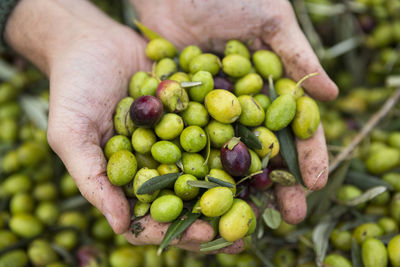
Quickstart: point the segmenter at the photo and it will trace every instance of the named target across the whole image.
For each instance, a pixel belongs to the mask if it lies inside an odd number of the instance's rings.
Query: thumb
[[[273,50],[277,53],[283,62],[288,76],[297,81],[308,74],[317,72],[319,75],[307,79],[303,84],[308,94],[319,100],[326,101],[332,100],[336,98],[338,94],[338,89],[336,85],[329,77],[323,69],[318,60],[318,59],[307,40],[300,28],[295,17],[292,7],[288,4],[281,13],[282,14],[276,27],[271,27],[269,32],[263,37],[263,41],[270,45]]]
[[[115,186],[110,183],[106,175],[106,162],[101,147],[99,146],[100,140],[95,131],[91,129],[79,130],[68,130],[61,125],[53,123],[49,118],[49,125],[48,136],[49,144],[62,160],[71,175],[74,179],[81,193],[89,202],[95,206],[104,214],[113,230],[119,234],[124,232],[129,228],[130,220],[130,213],[129,204],[121,188]]]

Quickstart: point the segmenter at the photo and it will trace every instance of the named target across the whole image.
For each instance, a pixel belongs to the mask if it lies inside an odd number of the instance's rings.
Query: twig
[[[400,98],[400,87],[395,90],[392,96],[388,98],[388,99],[381,108],[381,109],[374,114],[357,135],[351,142],[339,155],[335,157],[332,163],[330,164],[329,173],[332,173],[340,164],[360,143],[372,130],[379,122],[383,118],[388,114],[388,113],[394,106]]]

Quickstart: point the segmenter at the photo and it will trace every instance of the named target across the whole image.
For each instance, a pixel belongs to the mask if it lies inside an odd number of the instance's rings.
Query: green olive
[[[222,68],[225,73],[230,76],[235,78],[239,78],[244,76],[249,73],[249,72],[251,68],[251,64],[250,60],[245,57],[242,56],[237,54],[230,54],[226,56],[225,56],[222,61]]]
[[[161,163],[167,164],[171,164],[175,163],[179,161],[181,157],[181,152],[178,146],[177,146],[173,143],[169,141],[157,141],[151,148],[151,154],[155,160]]]
[[[181,199],[177,196],[171,195],[165,195],[158,198],[151,204],[150,211],[152,217],[155,221],[163,223],[168,222],[170,222],[174,220],[179,216],[182,211],[183,207],[183,203]]]
[[[71,230],[65,230],[58,232],[54,237],[54,242],[59,246],[67,250],[71,250],[75,248],[77,246],[79,239],[78,241],[78,236],[77,231]]]
[[[189,65],[192,59],[197,56],[201,54],[202,54],[202,52],[200,48],[196,46],[192,45],[190,45],[184,48],[179,56],[179,63],[181,68],[185,71],[189,71]]]
[[[8,118],[14,119],[20,117],[22,113],[22,110],[20,105],[16,102],[8,102],[10,103],[6,103],[0,106],[0,120],[2,120]]]
[[[133,211],[135,217],[141,217],[145,215],[146,215],[150,208],[150,203],[141,202],[139,199],[135,204]],[[160,196],[160,195],[161,194],[157,195]]]
[[[174,247],[170,247],[169,249],[162,254],[165,266],[166,267],[178,267],[180,264],[182,257],[183,259],[182,251],[179,249]]]
[[[396,220],[390,217],[383,217],[378,220],[378,224],[383,230],[385,235],[386,234],[391,234],[399,232],[399,228],[397,224]]]
[[[199,71],[206,71],[210,72],[213,76],[217,74],[218,73],[220,69],[221,63],[219,59],[216,55],[208,53],[203,53],[205,54],[201,54],[197,55],[191,59],[189,65],[189,69],[190,73],[194,74],[198,72]]]
[[[339,201],[343,202],[343,203],[351,200],[361,195],[362,193],[362,191],[358,188],[356,186],[343,184],[339,189],[336,196]],[[365,205],[365,203],[364,203],[357,205],[357,208],[363,208]]]
[[[160,175],[163,175],[171,173],[178,173],[179,171],[178,167],[174,164],[161,164],[157,167],[157,171],[158,171]]]
[[[225,187],[215,187],[210,189],[209,189],[201,196],[200,201],[201,212],[208,217],[215,217],[220,216],[224,214],[231,208],[233,201],[233,196],[232,192],[229,188]]]
[[[296,255],[293,250],[285,248],[281,248],[276,251],[273,261],[276,267],[282,267],[295,266],[296,264]]]
[[[146,72],[142,71],[137,71],[132,77],[129,84],[129,95],[134,98],[140,97],[138,96],[139,88],[141,87],[145,80],[149,78],[150,76]]]
[[[274,131],[278,131],[282,129],[288,125],[292,121],[295,116],[296,112],[296,102],[295,98],[291,95],[281,95],[275,99],[269,107],[266,112],[265,119],[266,117],[265,124],[267,128]]]
[[[270,105],[271,103],[271,102],[268,96],[264,94],[258,94],[252,97],[255,99],[256,99],[263,109],[264,110],[266,111]]]
[[[141,128],[137,128],[133,133],[131,140],[132,140],[132,145],[135,151],[144,154],[150,152],[151,150],[152,145],[157,141],[156,135],[154,133],[152,129]]]
[[[159,80],[157,78],[153,77],[148,77],[141,85],[138,89],[133,92],[132,97],[136,98],[135,99],[141,96],[148,95],[156,96],[156,91],[159,84]]]
[[[319,109],[315,101],[311,98],[307,96],[303,96],[298,98],[296,102],[296,114],[293,120],[292,125],[292,129],[296,136],[302,139],[306,139],[310,137],[314,134],[318,127],[320,123],[320,118]]]
[[[2,182],[2,187],[6,193],[11,195],[16,194],[22,192],[26,192],[30,190],[32,186],[32,182],[30,178],[27,175],[23,174],[13,174],[5,179],[3,183]]]
[[[24,250],[20,249],[15,249],[17,250],[12,250],[8,252],[7,252],[0,256],[0,266],[9,267],[22,267],[27,266],[29,260]]]
[[[46,182],[51,180],[52,179],[53,179],[55,172],[54,167],[51,161],[46,161],[42,163],[42,164],[35,168],[35,170],[32,176],[33,180],[37,183]]]
[[[249,149],[250,154],[251,158],[251,163],[250,167],[248,171],[248,174],[251,174],[261,170],[262,168],[262,164],[260,159],[256,152],[252,151],[254,150]]]
[[[74,181],[72,177],[69,173],[65,173],[61,178],[60,185],[60,190],[63,196],[68,197],[73,196],[79,193],[79,190]]]
[[[57,220],[59,214],[59,210],[57,205],[53,202],[49,201],[43,201],[38,204],[35,210],[35,215],[43,224],[48,225],[53,225]]]
[[[207,143],[207,138],[206,134],[203,129],[198,126],[187,126],[182,132],[180,136],[180,143],[183,149],[188,152],[198,152],[202,150],[205,147]]]
[[[398,223],[400,220],[400,193],[395,193],[392,197],[390,204],[390,213],[391,217],[397,221]]]
[[[138,249],[137,247],[131,246],[124,246],[114,250],[109,256],[109,260],[111,267],[138,267],[142,266],[143,261],[143,257],[141,253]]]
[[[177,81],[179,83],[186,82],[190,82],[190,79],[189,75],[183,72],[178,72],[174,73],[171,77],[170,75],[169,80]]]
[[[170,140],[175,138],[179,136],[181,133],[184,127],[183,119],[178,115],[173,113],[168,113],[163,116],[161,120],[155,127],[155,132],[158,137],[165,140]]]
[[[182,156],[182,161],[183,169],[185,174],[191,174],[195,176],[196,178],[200,179],[205,177],[208,172],[208,165],[204,164],[205,160],[203,156],[199,154],[195,153],[192,153],[184,152]]]
[[[77,229],[82,231],[86,230],[88,222],[87,221],[87,217],[86,219],[85,215],[78,211],[66,211],[61,214],[58,219],[58,224],[61,226],[69,226]]]
[[[128,183],[132,180],[135,175],[137,168],[137,163],[136,158],[134,154],[127,150],[122,150],[114,153],[110,158],[107,165],[107,175],[110,181],[113,185],[122,186]]]
[[[368,171],[374,174],[379,174],[383,173],[392,169],[398,165],[400,161],[400,150],[393,148],[387,147],[383,147],[367,158],[366,164]]]
[[[186,125],[191,126],[197,126],[202,127],[206,126],[209,120],[209,116],[205,106],[200,103],[191,101],[186,109],[180,113]]]
[[[18,94],[18,90],[12,86],[12,84],[3,82],[3,83],[0,84],[0,105],[13,100],[14,99],[15,99]]]
[[[34,207],[34,201],[33,197],[29,194],[25,193],[18,193],[13,196],[10,201],[9,208],[12,214],[23,213],[30,213],[33,211]]]
[[[158,61],[165,58],[173,58],[176,54],[176,49],[172,43],[165,39],[161,38],[157,38],[152,40],[147,44],[146,49],[146,56],[150,59],[154,61]]]
[[[154,69],[154,73],[157,78],[161,80],[165,80],[166,79],[176,72],[177,72],[177,66],[173,59],[167,58],[163,58],[165,59],[161,59],[156,65]]]
[[[351,247],[352,237],[351,233],[349,231],[343,230],[343,231],[339,229],[335,229],[331,232],[330,239],[330,240],[333,246],[337,249],[339,249],[345,251],[350,251]]]
[[[132,134],[135,128],[134,124],[131,119],[129,113],[130,108],[134,100],[132,97],[124,97],[118,104],[115,110],[115,114],[113,118],[114,126],[115,130],[117,134],[126,136],[130,137]]]
[[[221,169],[210,169],[210,171],[208,175],[206,177],[206,181],[209,181],[208,176],[230,183],[234,185],[230,190],[231,190],[233,195],[237,194],[236,193],[236,183],[232,176],[228,174],[228,173]]]
[[[238,119],[241,113],[241,107],[239,102],[236,96],[226,90],[220,89],[215,89],[210,92],[206,95],[205,102],[205,106],[210,115],[216,120],[222,123],[232,123]]]
[[[230,209],[225,214],[221,216],[219,223],[219,233],[224,239],[228,241],[233,242],[242,238],[246,235],[249,230],[251,224],[252,218],[252,214],[253,212],[250,206],[244,201],[239,199],[235,199]]]
[[[4,173],[8,174],[17,171],[20,167],[20,163],[18,158],[18,154],[16,150],[11,150],[3,156],[3,158],[1,162],[1,166]]]
[[[30,214],[26,213],[19,213],[12,216],[9,222],[9,226],[12,231],[17,235],[24,238],[30,238],[38,235],[42,233],[43,229],[43,226],[41,222],[35,217]]]
[[[215,120],[212,120],[206,127],[205,129],[208,134],[212,146],[216,148],[220,148],[229,140],[234,136],[234,130],[232,125],[219,122]]]
[[[382,193],[373,198],[371,201],[372,204],[381,205],[385,205],[389,203],[390,199],[390,193],[387,191],[386,191]]]
[[[261,126],[254,129],[253,132],[257,137],[261,143],[263,148],[259,149],[255,150],[255,151],[258,155],[260,158],[264,158],[271,151],[270,158],[272,158],[279,153],[280,146],[277,138],[273,132],[272,132],[266,128]]]
[[[253,127],[258,126],[264,121],[265,117],[265,112],[262,108],[260,104],[260,103],[251,96],[247,95],[242,95],[238,97],[238,98],[241,108],[242,111],[239,117],[239,122],[244,125],[247,126]]]
[[[258,94],[261,90],[263,86],[263,81],[260,75],[259,75],[255,73],[250,73],[236,81],[235,85],[234,86],[234,92],[236,96],[247,95],[253,95]]]
[[[275,89],[277,94],[280,95],[288,94],[294,96],[296,100],[300,97],[303,96],[304,96],[304,91],[300,86],[296,86],[296,82],[288,78],[281,78],[277,80],[275,84]]]
[[[18,158],[21,165],[26,167],[35,166],[39,163],[46,157],[48,152],[46,147],[42,144],[38,142],[32,141],[28,141],[24,143],[17,149]]]
[[[361,250],[362,261],[365,267],[383,267],[387,266],[388,261],[388,257],[386,248],[382,241],[378,239],[372,238],[368,238],[362,243]]]
[[[137,153],[136,151],[135,155],[137,160],[138,168],[138,169],[146,167],[147,168],[152,169],[156,169],[160,164],[152,157],[151,153],[141,154],[143,153]]]
[[[159,176],[159,174],[156,169],[141,168],[136,174],[134,180],[133,189],[134,187],[134,192],[138,200],[142,202],[149,203],[153,201],[157,196],[160,190],[157,190],[151,194],[138,194],[137,191],[140,186],[148,180],[154,177]]]
[[[382,180],[390,184],[396,192],[400,192],[400,173],[396,172],[390,172],[392,173],[387,173],[382,176]]]
[[[383,230],[378,224],[374,223],[365,223],[361,225],[360,225],[356,228],[355,228],[353,232],[353,236],[358,243],[360,244],[364,242],[367,238],[374,237],[378,237],[382,235],[383,235]]]
[[[41,201],[47,201],[54,200],[57,198],[58,194],[57,188],[55,184],[51,182],[44,182],[46,183],[41,183],[36,185],[33,191],[33,195],[36,200]]]
[[[52,263],[58,260],[58,256],[54,249],[51,247],[50,243],[46,241],[41,239],[37,239],[32,242],[29,246],[28,251],[28,255],[31,262],[36,266],[44,266],[48,264]]]
[[[125,136],[121,135],[118,135],[114,136],[108,140],[104,149],[104,152],[107,159],[109,159],[113,153],[114,153],[121,150],[127,150],[132,152],[132,148],[131,144],[129,140],[130,139]]]
[[[390,146],[396,148],[400,149],[400,132],[394,132],[390,133],[390,134],[388,138],[388,142]]]
[[[346,258],[339,254],[331,253],[325,257],[324,262],[327,266],[334,267],[352,267],[352,265],[350,261]]]
[[[282,64],[278,56],[274,53],[270,51],[266,50],[258,50],[252,55],[253,62],[257,71],[264,79],[268,79],[269,75],[272,75],[273,79],[275,80],[281,77],[282,75]]]
[[[220,169],[222,170],[223,168],[220,157],[220,150],[216,149],[211,149],[208,162],[209,169]]]
[[[0,250],[2,250],[7,247],[11,245],[16,243],[17,241],[18,240],[16,235],[10,231],[8,230],[0,230]]]
[[[191,81],[194,82],[201,82],[201,85],[195,86],[188,88],[188,92],[191,100],[194,101],[198,102],[203,103],[205,98],[208,93],[214,89],[214,80],[212,75],[210,72],[204,71],[203,72],[202,70],[197,72],[192,76]]]
[[[111,239],[114,235],[114,232],[110,225],[104,216],[97,219],[92,226],[91,231],[93,237],[97,239],[95,240],[107,240]]]
[[[246,46],[243,43],[238,40],[231,40],[226,43],[224,52],[225,56],[232,54],[235,54],[240,55],[248,59],[250,59],[250,53]]]
[[[400,265],[400,253],[399,255],[400,247],[400,235],[396,235],[396,236],[392,238],[388,244],[387,250],[390,261],[393,267],[399,267]]]
[[[199,192],[199,188],[187,184],[187,181],[197,181],[196,177],[190,174],[184,174],[180,176],[179,176],[174,185],[174,190],[175,194],[183,200],[185,201],[193,199],[197,196]]]

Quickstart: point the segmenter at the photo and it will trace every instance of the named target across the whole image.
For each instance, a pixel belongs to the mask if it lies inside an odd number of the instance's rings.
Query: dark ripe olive
[[[277,154],[277,155],[269,160],[269,162],[268,166],[272,169],[282,169],[287,167],[286,163],[283,158],[281,154]]]
[[[163,105],[161,101],[157,98],[149,95],[145,95],[138,98],[133,102],[130,108],[130,115],[132,120],[136,126],[147,127],[151,127],[158,123],[161,118],[163,114]]]
[[[79,264],[79,266],[88,266],[91,262],[96,261],[97,257],[99,256],[99,252],[95,247],[89,246],[84,246],[79,248],[76,254],[77,260]]]
[[[372,16],[368,15],[361,15],[358,20],[359,20],[360,25],[364,32],[369,33],[373,30],[376,23],[375,22]]]
[[[270,170],[269,168],[265,168],[262,173],[256,175],[252,178],[251,183],[250,185],[254,188],[261,191],[266,189],[270,187],[272,184],[272,182],[269,177]]]
[[[246,145],[237,138],[233,137],[221,148],[221,154],[220,152],[221,161],[223,168],[230,174],[237,177],[245,175],[249,169],[251,164],[251,158],[250,153]]]
[[[214,89],[223,89],[227,90],[231,92],[233,92],[234,88],[233,84],[227,79],[222,77],[215,77],[214,80]]]
[[[247,185],[242,188],[238,189],[239,192],[240,190],[240,195],[239,193],[238,197],[244,200],[250,199],[249,198],[250,194],[250,190],[248,186]]]

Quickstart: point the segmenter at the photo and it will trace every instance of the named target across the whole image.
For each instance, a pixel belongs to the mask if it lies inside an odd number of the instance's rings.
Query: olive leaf
[[[240,137],[242,142],[248,147],[252,149],[260,149],[262,148],[262,144],[254,133],[246,127],[240,124],[236,124],[236,135]]]
[[[217,239],[200,245],[200,251],[203,252],[207,252],[220,249],[228,246],[233,244],[233,242],[227,241],[223,238],[222,237]]]
[[[40,128],[44,130],[47,130],[49,105],[45,100],[38,98],[40,97],[34,97],[26,95],[23,95],[20,99],[20,104],[25,113],[29,118],[32,121]]]
[[[355,198],[345,202],[344,204],[348,206],[356,206],[362,203],[364,203],[372,199],[386,191],[388,189],[384,186],[376,186],[378,187],[374,187],[366,191],[361,195]]]
[[[280,145],[280,152],[286,163],[290,171],[294,176],[299,183],[304,186],[304,185],[299,167],[298,160],[297,151],[294,140],[294,137],[289,127],[286,127],[276,132],[277,137]],[[273,81],[271,75],[269,78],[269,87],[271,100],[274,100],[277,96],[274,86]]]
[[[200,217],[200,213],[192,213],[188,210],[184,215],[175,220],[168,228],[163,240],[160,245],[157,251],[157,255],[161,255],[162,251],[166,248],[171,241],[181,234],[193,223]]]
[[[208,180],[209,181],[219,185],[222,186],[230,188],[234,188],[235,184],[230,183],[214,177],[208,176],[206,176]]]
[[[209,181],[198,181],[188,180],[186,183],[191,186],[200,188],[204,188],[208,189],[216,187],[217,187],[221,186],[217,184]]]
[[[282,220],[280,212],[272,208],[266,208],[263,213],[262,217],[267,226],[271,228],[272,229],[277,229],[279,226]]]
[[[364,173],[352,170],[350,170],[347,174],[346,179],[346,183],[348,183],[356,186],[362,190],[366,190],[377,186],[385,186],[388,190],[393,190],[393,187],[389,184],[381,179],[381,178],[377,177]]]
[[[182,82],[180,83],[181,87],[186,88],[197,86],[202,85],[202,82],[200,81],[195,81],[193,82]]]
[[[360,248],[357,242],[354,238],[352,238],[351,249],[351,255],[352,263],[353,267],[362,267],[363,265],[361,261],[361,257]]]
[[[207,131],[206,132],[207,141],[206,150],[206,157],[204,163],[203,161],[202,167],[203,167],[208,164],[209,159],[211,151],[211,144],[210,137]]]
[[[268,165],[271,154],[271,151],[269,151],[267,155],[262,159],[262,169],[265,169]]]
[[[164,188],[168,186],[177,180],[177,178],[182,174],[180,173],[170,173],[163,175],[154,177],[148,180],[141,185],[137,190],[137,194],[148,194]]]
[[[78,265],[76,259],[76,257],[69,251],[65,249],[65,248],[54,243],[52,243],[51,246],[53,250],[62,257],[63,261],[69,265],[70,266],[76,266]]]

